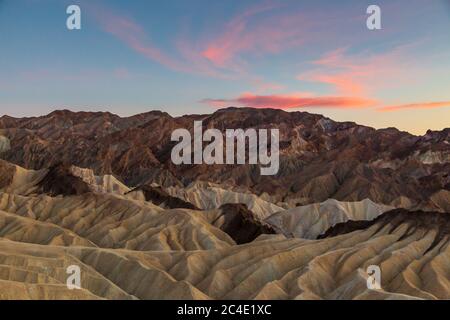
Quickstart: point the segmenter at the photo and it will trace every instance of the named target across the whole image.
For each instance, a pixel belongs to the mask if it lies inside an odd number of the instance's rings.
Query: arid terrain
[[[0,118],[0,278],[0,299],[450,299],[450,128],[417,136],[392,128],[378,130],[348,122],[336,122],[320,115],[267,109],[228,108],[206,115],[190,115],[175,117],[156,111],[125,118],[113,114],[59,111],[41,117],[15,118],[4,116]],[[171,161],[171,132],[178,128],[192,129],[194,120],[202,120],[205,128],[278,128],[280,132],[280,170],[276,176],[260,176],[257,165],[174,165]],[[368,289],[366,268],[370,265],[378,265],[382,271],[381,289]],[[66,268],[71,265],[81,266],[81,289],[68,290]]]

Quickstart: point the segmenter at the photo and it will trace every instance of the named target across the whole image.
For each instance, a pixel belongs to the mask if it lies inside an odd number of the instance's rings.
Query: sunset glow
[[[228,106],[301,110],[322,114],[338,120],[346,119],[379,128],[393,126],[421,135],[427,129],[441,129],[449,125],[450,75],[450,9],[445,1],[388,1],[379,1],[383,22],[381,30],[367,30],[366,23],[368,2],[341,1],[337,3],[322,1],[230,1],[221,4],[208,1],[152,3],[141,2],[125,6],[122,1],[77,1],[83,12],[83,28],[75,32],[68,31],[64,26],[65,10],[70,1],[2,1],[0,7],[0,33],[2,37],[0,88],[0,113],[16,116],[42,115],[60,107],[75,110],[103,110],[125,115],[160,109],[175,115],[206,112]],[[14,19],[20,13],[20,23]]]

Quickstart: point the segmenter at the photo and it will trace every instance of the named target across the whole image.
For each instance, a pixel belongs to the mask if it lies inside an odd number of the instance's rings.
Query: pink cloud
[[[300,30],[298,15],[284,16],[271,16],[267,19],[253,19],[280,6],[268,3],[254,6],[240,13],[227,22],[223,29],[215,32],[208,29],[207,34],[199,35],[197,40],[188,34],[188,27],[183,30],[180,35],[173,40],[174,47],[170,54],[160,48],[151,41],[151,37],[145,31],[135,20],[120,13],[115,13],[109,8],[101,7],[94,4],[89,5],[89,11],[103,30],[119,40],[132,50],[148,59],[158,63],[172,70],[185,73],[197,74],[224,79],[239,79],[246,80],[261,91],[277,88],[281,89],[280,85],[265,81],[249,73],[247,63],[238,57],[240,53],[252,51],[253,53],[262,54],[269,52],[274,53],[293,45],[301,43],[301,34],[305,32]]]
[[[275,10],[279,6],[270,4],[265,4],[251,8],[244,12],[234,17],[228,22],[225,25],[222,32],[215,36],[205,43],[201,55],[217,67],[222,68],[236,68],[246,63],[242,59],[241,54],[250,52],[257,55],[278,53],[289,48],[295,47],[305,43],[306,30],[307,25],[311,23],[302,15],[297,13],[283,14],[277,14]],[[271,10],[271,16],[263,15]]]
[[[372,94],[377,89],[388,88],[392,88],[401,83],[403,85],[411,81],[411,73],[421,74],[420,70],[412,70],[409,63],[409,57],[407,53],[408,46],[394,48],[394,49],[388,52],[375,55],[367,52],[363,52],[359,54],[347,54],[346,48],[340,48],[326,54],[311,63],[317,68],[305,72],[297,76],[299,80],[326,84],[331,85],[335,92],[341,95],[359,96]]]
[[[230,74],[226,72],[217,70],[208,60],[201,55],[199,50],[194,46],[195,41],[191,41],[187,40],[183,37],[174,41],[175,46],[172,54],[168,54],[151,41],[149,34],[133,19],[122,14],[117,13],[108,8],[89,3],[90,12],[95,20],[100,26],[102,30],[110,34],[122,42],[132,50],[141,55],[149,60],[156,62],[174,71],[186,73],[198,74],[220,78],[231,78]]]
[[[269,108],[282,109],[301,108],[312,107],[335,108],[356,108],[367,107],[375,105],[377,102],[374,100],[356,97],[344,97],[334,96],[314,97],[295,94],[291,95],[256,95],[249,93],[247,93],[233,99],[205,99],[202,102],[214,107],[220,108],[232,105],[256,108]]]
[[[184,36],[179,38],[175,42],[176,48],[178,52],[183,58],[187,65],[189,65],[190,70],[187,70],[191,73],[199,74],[212,77],[224,79],[233,79],[239,74],[244,74],[244,71],[236,67],[230,72],[227,70],[219,70],[213,66],[210,62],[201,55],[199,49],[194,45],[194,41],[187,40],[188,36]]]
[[[410,104],[396,105],[388,106],[377,109],[379,111],[385,112],[402,110],[407,109],[428,109],[446,107],[450,107],[450,101],[441,101],[439,102],[432,102],[414,103]]]
[[[173,70],[186,72],[191,70],[187,66],[167,55],[151,42],[148,36],[139,24],[137,23],[131,18],[117,14],[109,9],[103,7],[99,7],[93,4],[89,4],[90,12],[104,31],[112,35],[121,41],[133,50],[145,57],[161,64]]]
[[[152,42],[150,37],[137,22],[121,13],[114,13],[108,8],[91,5],[89,10],[104,31],[115,37],[137,53],[174,71],[201,75],[223,79],[238,79],[246,81],[253,86],[252,91],[261,94],[277,91],[283,89],[282,85],[268,81],[250,73],[251,65],[246,59],[250,53],[252,58],[277,53],[300,46],[311,40],[323,42],[330,33],[323,33],[327,20],[315,12],[310,17],[297,12],[286,12],[282,5],[267,3],[254,6],[238,14],[217,29],[213,26],[196,38],[189,35],[186,27],[179,36],[173,39],[173,51],[164,51]],[[371,55],[366,52],[349,55],[345,47],[331,52],[312,62],[312,69],[297,76],[298,80],[329,84],[334,91],[326,95],[337,97],[368,97],[378,88],[392,88],[397,85],[404,85],[413,78],[420,78],[421,72],[415,72],[412,78],[411,61],[405,61],[404,48],[395,49],[385,54]]]

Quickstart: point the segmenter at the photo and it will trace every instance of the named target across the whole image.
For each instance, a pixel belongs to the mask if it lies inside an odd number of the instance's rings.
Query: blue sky
[[[450,125],[450,2],[445,0],[381,1],[214,1],[192,0],[150,1],[0,0],[0,114],[19,116],[43,115],[55,109],[68,108],[74,110],[107,110],[123,116],[158,109],[177,115],[189,113],[208,113],[225,106],[273,107],[288,110],[304,110],[325,115],[337,120],[349,120],[379,128],[393,126],[421,135],[428,129],[441,129]],[[82,30],[69,31],[66,27],[66,7],[72,4],[80,5],[82,15]],[[366,26],[366,9],[372,3],[381,7],[382,30],[369,31]]]

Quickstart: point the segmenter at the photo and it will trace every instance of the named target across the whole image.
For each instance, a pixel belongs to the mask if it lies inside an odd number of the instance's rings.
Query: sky
[[[393,127],[420,135],[428,129],[439,130],[450,126],[450,0],[373,0],[369,1],[237,0],[218,1],[204,0],[127,1],[111,0],[0,0],[0,113],[18,117],[44,115],[56,109],[69,109],[75,111],[108,111],[124,116],[155,110],[163,110],[175,116],[186,114],[210,113],[220,108],[231,106],[260,108],[269,107],[292,111],[306,111],[324,115],[338,121],[352,121],[377,128]],[[381,30],[369,30],[366,25],[367,6],[377,4],[381,10]],[[81,30],[68,30],[66,8],[74,4],[81,8]]]

